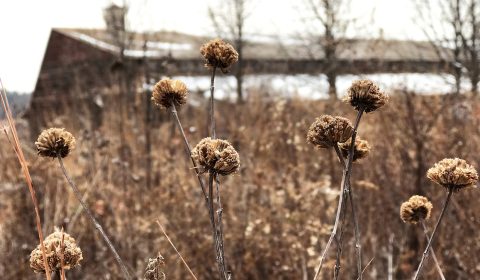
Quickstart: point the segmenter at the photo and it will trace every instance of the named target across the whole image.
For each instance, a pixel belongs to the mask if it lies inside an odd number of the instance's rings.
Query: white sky
[[[9,91],[32,92],[35,85],[51,27],[68,27],[99,28],[104,27],[102,9],[112,1],[106,0],[0,0],[0,76]],[[207,13],[208,5],[218,5],[223,0],[128,0],[130,8],[129,19],[133,28],[155,30],[161,29],[174,30],[195,34],[213,34],[213,29]],[[414,24],[412,19],[416,14],[413,4],[407,0],[351,0],[352,16],[358,18],[363,27],[352,31],[350,35],[377,37],[381,28],[385,37],[404,39],[423,39],[421,30]],[[301,33],[302,25],[301,0],[252,0],[251,16],[247,24],[247,32],[252,33],[286,35]]]

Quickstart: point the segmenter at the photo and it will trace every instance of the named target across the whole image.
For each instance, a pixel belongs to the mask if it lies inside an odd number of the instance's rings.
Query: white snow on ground
[[[339,95],[343,95],[353,81],[364,78],[369,79],[375,82],[383,89],[387,91],[392,91],[398,89],[404,89],[413,91],[423,94],[442,94],[452,92],[454,88],[454,78],[450,75],[403,73],[405,74],[388,74],[352,75],[342,75],[337,78],[337,91]],[[327,98],[328,84],[325,75],[247,75],[245,77],[244,88],[260,89],[261,91],[288,98],[296,97],[316,99]],[[234,76],[230,75],[217,75],[215,82],[215,96],[221,99],[235,99],[235,94],[236,82]],[[185,82],[190,91],[197,91],[204,92],[205,96],[209,96],[210,76],[201,76],[197,77],[187,76],[176,76],[175,79],[179,79]],[[468,90],[468,82],[463,82],[462,87]]]

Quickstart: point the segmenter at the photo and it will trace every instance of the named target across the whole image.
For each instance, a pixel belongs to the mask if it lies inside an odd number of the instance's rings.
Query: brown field
[[[342,115],[354,121],[356,111],[340,101],[284,100],[262,97],[263,92],[250,92],[250,98],[243,104],[216,102],[217,136],[229,140],[240,154],[241,168],[236,175],[220,178],[222,194],[226,260],[236,279],[312,279],[335,218],[342,169],[333,150],[318,150],[306,142],[306,131],[315,118],[323,114]],[[69,128],[77,140],[77,148],[63,161],[80,188],[84,198],[112,240],[129,269],[138,279],[142,279],[148,259],[160,253],[165,259],[164,273],[167,279],[191,279],[190,275],[162,233],[156,221],[160,221],[198,279],[218,279],[208,216],[201,193],[181,138],[168,112],[156,113],[152,127],[145,127],[141,120],[142,112],[130,118],[115,119],[116,108],[109,109],[109,117],[97,131]],[[479,168],[480,138],[479,134],[480,104],[477,99],[461,96],[418,96],[412,93],[396,92],[390,94],[390,103],[381,110],[364,115],[359,128],[359,136],[369,141],[372,149],[368,157],[353,166],[352,182],[362,235],[363,266],[371,260],[365,271],[364,279],[387,279],[389,273],[397,279],[408,279],[413,275],[426,243],[421,227],[403,223],[399,216],[400,204],[414,194],[426,195],[434,205],[432,216],[427,225],[432,230],[447,191],[426,179],[426,171],[436,162],[447,157],[460,157]],[[38,157],[33,143],[37,136],[27,134],[26,124],[20,120],[17,125],[39,201],[44,235],[48,235],[56,228],[62,228],[75,238],[83,253],[81,266],[67,271],[67,279],[121,279],[121,271],[105,244],[79,206],[59,168],[57,161]],[[29,268],[29,254],[38,245],[33,208],[18,161],[5,136],[0,137],[0,273],[2,279],[41,279]],[[434,247],[439,262],[447,279],[480,279],[480,239],[476,233],[480,220],[475,188],[455,194],[437,235]],[[192,147],[208,134],[208,101],[202,99],[199,106],[186,105],[178,111]],[[353,279],[356,272],[353,227],[347,217],[340,279]],[[333,272],[336,247],[333,243],[320,279],[329,279]],[[430,257],[424,268],[423,279],[440,279]],[[151,169],[147,165],[149,158],[145,149],[145,133],[148,129],[151,139]],[[122,142],[118,130],[118,121],[122,122],[124,137]],[[151,180],[149,189],[146,183],[147,177]],[[60,117],[57,126],[63,126]]]

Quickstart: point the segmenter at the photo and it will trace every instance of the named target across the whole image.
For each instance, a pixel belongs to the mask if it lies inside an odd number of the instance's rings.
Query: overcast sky
[[[102,9],[112,2],[103,0],[0,0],[0,31],[1,37],[0,60],[0,76],[9,91],[31,92],[34,88],[51,28],[58,27],[104,28]],[[157,29],[174,30],[194,34],[214,34],[207,12],[208,6],[220,5],[221,0],[129,0],[130,10],[129,18],[131,26],[136,29],[159,30]],[[386,38],[413,39],[419,40],[423,39],[421,30],[414,24],[415,10],[410,1],[386,0],[351,0],[351,16],[360,19],[362,27],[351,31],[351,36],[379,36],[381,28]],[[251,15],[248,21],[247,32],[251,33],[288,35],[302,32],[302,0],[252,0]],[[373,19],[374,24],[369,23]]]

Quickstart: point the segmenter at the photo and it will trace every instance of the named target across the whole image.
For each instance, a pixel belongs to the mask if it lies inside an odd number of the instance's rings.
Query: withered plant
[[[438,219],[436,223],[431,236],[423,253],[422,258],[418,266],[413,279],[416,280],[420,277],[424,263],[428,256],[439,226],[451,199],[453,193],[460,191],[468,187],[475,186],[478,181],[478,175],[476,170],[472,165],[468,164],[465,160],[457,158],[446,158],[436,163],[432,168],[430,168],[427,173],[427,177],[433,182],[443,187],[447,190],[447,196],[445,200]]]
[[[71,151],[75,148],[75,139],[71,133],[62,128],[49,128],[41,133],[35,143],[39,155],[48,158],[55,158],[58,160],[61,170],[79,203],[82,206],[83,210],[99,232],[121,268],[124,274],[125,279],[132,279],[126,266],[112,243],[102,227],[93,214],[86,203],[84,202],[80,191],[69,175],[65,167],[62,159],[68,156]]]
[[[221,200],[219,175],[226,176],[238,171],[240,163],[239,155],[230,143],[226,140],[216,139],[215,116],[215,96],[214,98],[216,68],[220,68],[223,73],[227,73],[231,65],[238,60],[238,55],[234,48],[229,44],[220,39],[216,39],[209,42],[202,46],[200,51],[206,62],[205,66],[211,69],[210,104],[210,137],[205,138],[197,144],[193,150],[190,145],[186,136],[178,115],[176,107],[185,103],[188,92],[186,85],[182,82],[178,80],[162,79],[155,85],[152,95],[152,101],[158,106],[162,108],[169,109],[182,136],[187,153],[191,160],[203,195],[211,224],[214,248],[218,268],[221,279],[227,280],[232,279],[232,274],[227,265],[225,256],[224,241],[224,231],[222,218],[223,210]],[[208,190],[205,185],[202,174],[208,173]]]
[[[358,279],[362,279],[362,259],[360,227],[357,217],[353,193],[350,182],[350,178],[352,171],[352,163],[366,156],[370,149],[368,143],[362,140],[357,139],[357,131],[363,113],[373,112],[386,104],[388,100],[388,96],[383,93],[373,81],[365,80],[360,80],[353,83],[349,89],[344,101],[350,104],[357,112],[357,116],[353,125],[346,119],[342,117],[334,117],[325,115],[317,119],[311,126],[308,132],[307,141],[319,148],[334,148],[338,158],[343,168],[339,199],[334,225],[328,241],[324,250],[321,256],[320,261],[315,273],[314,280],[318,279],[331,243],[335,240],[337,244],[337,253],[334,271],[334,279],[338,279],[340,271],[343,240],[344,226],[347,207],[346,205],[347,199],[350,203],[352,221],[354,226],[355,244],[357,263],[357,275]],[[349,145],[341,144],[350,140]],[[342,145],[341,149],[338,144]]]

